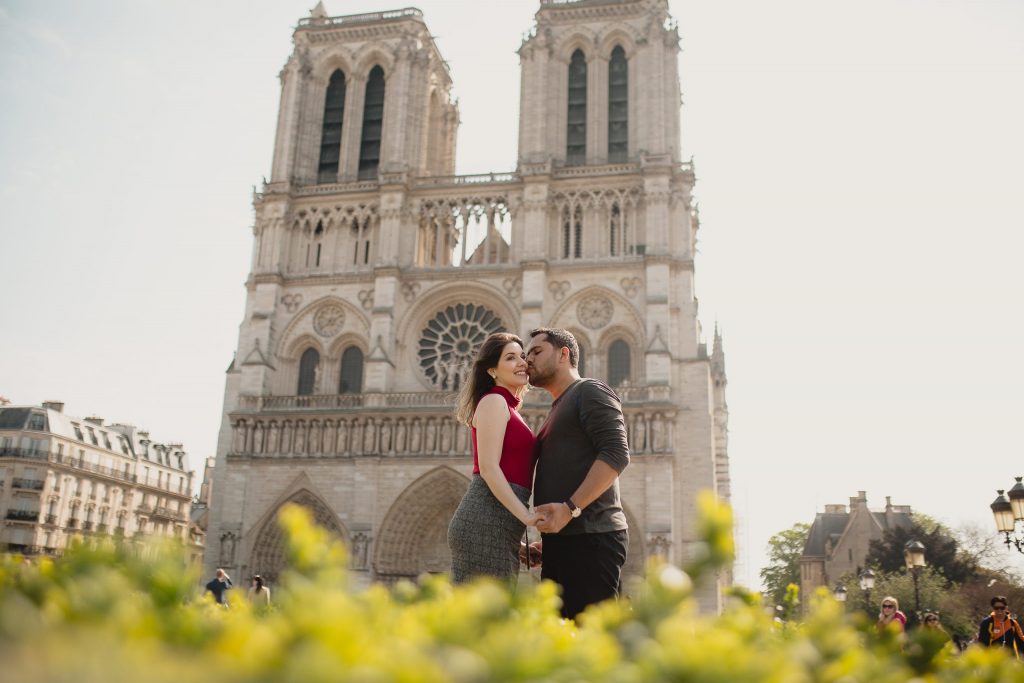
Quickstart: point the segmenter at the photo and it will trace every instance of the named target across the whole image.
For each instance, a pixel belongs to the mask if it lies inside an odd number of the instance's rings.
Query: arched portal
[[[312,514],[314,523],[326,530],[338,539],[347,543],[349,539],[349,535],[335,514],[319,497],[306,489],[297,492],[266,517],[255,542],[249,567],[252,574],[259,574],[271,583],[276,583],[287,564],[286,545],[283,531],[278,521],[278,513],[284,504],[291,503],[307,508]]]
[[[436,573],[450,571],[451,558],[447,543],[447,528],[469,484],[468,478],[447,467],[439,467],[416,480],[399,496],[388,512],[377,536],[374,569],[376,579],[385,582],[392,582],[401,578],[413,578],[425,572]]]

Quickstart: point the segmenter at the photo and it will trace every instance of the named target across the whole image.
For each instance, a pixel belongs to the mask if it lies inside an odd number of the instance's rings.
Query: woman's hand
[[[540,523],[545,522],[545,516],[537,511],[533,509],[528,515],[525,521],[526,526],[531,527],[536,527]]]

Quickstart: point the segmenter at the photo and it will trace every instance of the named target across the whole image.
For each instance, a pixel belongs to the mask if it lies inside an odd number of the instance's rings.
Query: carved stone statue
[[[219,564],[223,566],[233,566],[234,562],[237,540],[234,533],[228,532],[220,536],[220,553]]]

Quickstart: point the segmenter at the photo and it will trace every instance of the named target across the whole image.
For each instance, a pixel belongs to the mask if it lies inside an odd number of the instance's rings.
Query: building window
[[[322,223],[318,223],[314,233],[315,259],[314,266],[318,268],[321,264],[321,260],[322,242],[324,231]]]
[[[320,357],[318,352],[313,348],[308,348],[303,353],[300,360],[299,371],[299,377],[297,391],[297,395],[311,395],[314,393],[318,371]]]
[[[326,92],[322,129],[320,155],[318,171],[318,183],[336,182],[338,173],[340,157],[340,150],[346,89],[346,81],[344,73],[340,70],[336,70],[331,76]]]
[[[345,350],[342,355],[339,388],[339,394],[354,393],[359,393],[362,387],[363,371],[363,353],[358,347],[352,346]]]
[[[384,73],[382,68],[378,65],[371,70],[367,81],[363,117],[358,175],[359,179],[376,179],[380,159],[385,91]]]
[[[88,431],[91,443],[98,446],[98,442],[94,428],[88,427],[85,429]]]
[[[628,66],[622,46],[616,46],[612,51],[609,67],[608,81],[609,85],[608,102],[608,162],[621,162],[627,160],[628,150]]]
[[[112,450],[111,442],[110,442],[108,434],[105,432],[101,432],[105,446],[106,450]]]
[[[613,387],[618,386],[630,379],[631,369],[631,356],[628,344],[622,340],[616,340],[610,345],[608,353],[608,384]]]
[[[357,219],[353,219],[351,223],[351,236],[354,247],[353,254],[353,265],[367,265],[369,262],[370,242],[371,236],[371,218],[368,216],[361,220]]]
[[[81,429],[78,424],[73,424],[73,426],[77,441],[78,440],[84,442],[84,437]]]
[[[28,430],[37,431],[46,431],[46,420],[45,415],[38,413],[31,413],[28,420],[27,427]]]
[[[578,363],[577,368],[579,375],[585,377],[586,375],[585,353],[585,349],[582,344],[578,344]]]
[[[626,253],[626,232],[627,228],[625,215],[618,203],[614,203],[611,209],[609,223],[609,254],[612,256],[619,256]]]
[[[577,49],[572,54],[569,66],[568,77],[567,143],[566,154],[566,163],[570,165],[577,165],[585,163],[586,153],[587,80],[587,65],[585,57],[582,51]]]
[[[582,207],[576,206],[570,218],[569,208],[566,208],[563,212],[562,251],[562,257],[566,259],[573,258],[581,258],[582,254],[582,244],[583,216]]]

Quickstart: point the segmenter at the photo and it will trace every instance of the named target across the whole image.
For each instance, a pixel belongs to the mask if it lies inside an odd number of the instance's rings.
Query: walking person
[[[1007,598],[1003,596],[995,596],[989,601],[993,611],[980,623],[978,637],[978,641],[981,645],[989,647],[1002,647],[1007,649],[1018,659],[1024,657],[1024,634],[1018,621],[1009,616]]]
[[[522,339],[510,333],[494,333],[483,342],[469,377],[460,392],[456,412],[457,419],[471,428],[474,460],[473,476],[469,487],[454,515],[448,530],[448,542],[452,557],[452,578],[455,583],[462,583],[476,576],[490,576],[511,582],[518,576],[520,540],[527,526],[535,526],[539,517],[528,509],[536,461],[534,435],[518,412],[528,384],[527,365]]]
[[[215,601],[221,605],[226,605],[226,593],[233,585],[230,578],[223,568],[218,568],[215,573],[215,577],[205,585],[206,590],[213,594]]]
[[[247,596],[251,604],[257,607],[268,607],[270,604],[270,589],[266,586],[263,578],[259,575],[254,575],[251,582],[251,586],[248,591]]]
[[[907,621],[906,615],[899,608],[898,602],[896,598],[891,596],[886,596],[881,603],[881,608],[876,626],[879,633],[889,630],[895,630],[902,634],[905,630]]]
[[[549,392],[554,400],[549,414],[536,436],[538,457],[534,493],[535,512],[541,517],[536,526],[542,533],[542,578],[552,580],[562,588],[562,617],[574,618],[589,605],[618,595],[628,546],[627,521],[621,505],[618,478],[629,462],[625,423],[619,398],[609,386],[598,380],[580,377],[578,372],[579,348],[575,337],[565,329],[540,328],[532,331],[527,355],[530,383]]]

